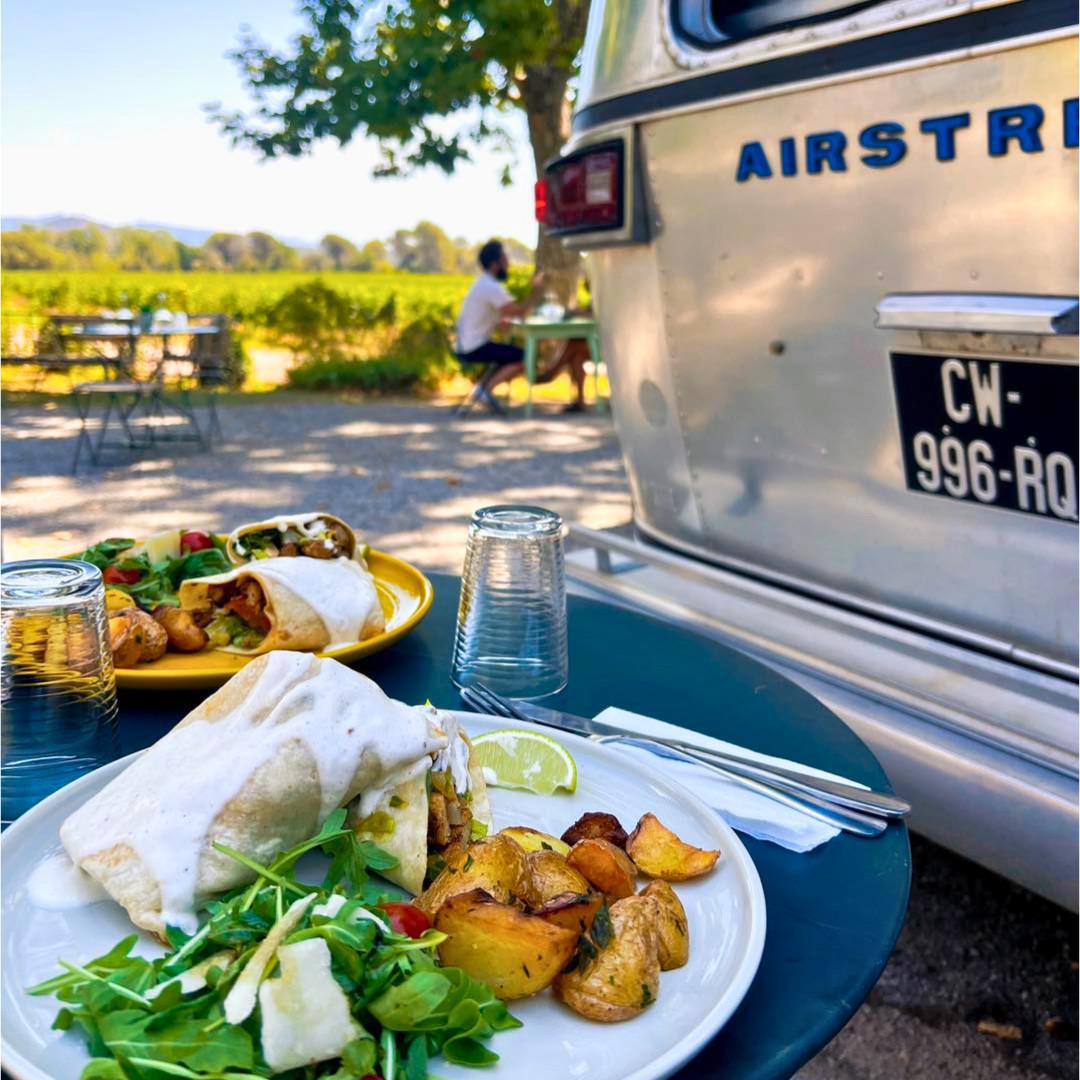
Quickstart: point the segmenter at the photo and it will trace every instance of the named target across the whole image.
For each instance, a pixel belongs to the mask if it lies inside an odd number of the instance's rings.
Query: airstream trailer
[[[593,0],[571,140],[541,180],[544,227],[587,253],[619,435],[633,492],[638,541],[577,530],[596,553],[578,557],[574,572],[582,586],[720,636],[783,670],[824,700],[871,745],[915,808],[915,829],[1066,906],[1077,907],[1077,10],[1057,0],[739,0]]]

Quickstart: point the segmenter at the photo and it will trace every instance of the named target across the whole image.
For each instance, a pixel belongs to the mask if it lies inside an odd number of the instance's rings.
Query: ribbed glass
[[[3,564],[0,568],[0,617],[3,645],[0,685],[0,812],[4,826],[53,791],[117,756],[116,733],[117,700],[105,608],[102,574],[95,566],[76,560],[30,560]]]
[[[501,505],[476,510],[470,528],[462,577],[457,627],[453,646],[452,679],[460,687],[478,681],[511,698],[534,699],[556,693],[566,685],[568,674],[567,632],[562,521],[557,513],[535,506]]]

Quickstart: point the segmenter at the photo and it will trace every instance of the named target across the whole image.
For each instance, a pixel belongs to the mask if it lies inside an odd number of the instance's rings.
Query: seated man
[[[481,363],[492,365],[493,372],[483,380],[483,398],[494,408],[498,407],[490,393],[496,386],[513,378],[522,372],[524,353],[518,345],[492,342],[491,337],[497,326],[506,319],[523,316],[534,307],[539,298],[543,275],[539,273],[532,278],[532,291],[527,301],[515,301],[502,283],[508,279],[509,261],[502,244],[492,239],[481,248],[478,258],[482,271],[469,290],[462,305],[457,324],[457,354],[462,363]]]

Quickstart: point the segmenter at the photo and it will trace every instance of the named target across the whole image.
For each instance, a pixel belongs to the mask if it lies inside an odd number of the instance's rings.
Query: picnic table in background
[[[599,391],[599,371],[601,359],[597,321],[591,318],[576,316],[568,318],[554,319],[532,317],[522,320],[513,320],[508,324],[512,334],[523,340],[525,373],[528,385],[525,415],[531,418],[533,411],[532,388],[536,380],[538,343],[542,340],[553,340],[584,339],[588,344],[593,365],[593,387],[598,411],[604,411],[605,405]]]
[[[138,449],[164,442],[193,442],[208,450],[213,438],[222,434],[211,390],[224,382],[228,319],[220,315],[200,315],[144,323],[139,319],[96,316],[55,316],[52,321],[55,341],[72,366],[100,363],[106,370],[105,379],[76,384],[71,391],[81,424],[72,469],[76,471],[84,445],[93,463],[98,464],[104,449]],[[199,421],[191,391],[196,387],[206,390],[206,424]],[[96,439],[91,436],[93,401],[105,402]],[[108,430],[114,417],[123,432],[123,442],[107,442]],[[185,352],[172,352],[169,341],[182,338],[188,344]],[[140,349],[139,344],[156,340],[161,343],[157,349]],[[180,420],[179,430],[170,430],[169,413]]]

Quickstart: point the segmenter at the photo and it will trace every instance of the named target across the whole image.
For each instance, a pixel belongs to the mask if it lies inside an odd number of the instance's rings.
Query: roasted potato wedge
[[[583,839],[604,839],[620,848],[626,848],[627,834],[615,816],[609,813],[591,812],[583,815],[568,829],[562,834],[562,841],[571,846]]]
[[[689,958],[689,927],[685,910],[677,894],[665,880],[654,880],[639,895],[655,900],[657,907],[656,925],[658,938],[658,952],[661,971],[676,969],[685,965]]]
[[[509,837],[519,844],[527,853],[546,850],[552,850],[564,858],[569,854],[570,846],[561,840],[548,834],[527,827],[520,826],[501,829],[500,834]]]
[[[134,667],[139,663],[142,653],[142,636],[135,633],[136,621],[129,616],[126,611],[112,616],[108,619],[109,638],[114,668],[123,668]]]
[[[202,628],[198,626],[190,612],[168,604],[160,604],[153,610],[153,619],[164,628],[169,646],[179,652],[194,652],[203,649],[208,642],[208,636]]]
[[[164,628],[155,621],[151,615],[140,609],[131,609],[134,613],[138,629],[142,635],[142,649],[141,662],[148,662],[160,658],[166,651],[168,644],[168,636]]]
[[[166,632],[150,615],[135,606],[121,610],[109,619],[110,646],[112,650],[114,667],[132,667],[140,663],[158,659],[166,651],[168,640]]]
[[[600,893],[590,891],[582,894],[564,893],[552,898],[532,913],[548,922],[574,931],[579,934],[587,933],[591,928],[597,912],[605,899]]]
[[[540,908],[552,898],[567,893],[582,894],[590,891],[590,884],[580,872],[572,867],[565,858],[555,852],[542,850],[528,853],[525,860],[528,874],[524,898],[531,909]]]
[[[528,879],[525,853],[518,844],[506,837],[497,834],[464,848],[450,847],[445,854],[446,865],[429,887],[413,903],[432,918],[449,897],[477,889],[486,890],[497,902],[506,903],[525,895]]]
[[[635,891],[636,869],[627,854],[607,840],[592,838],[579,841],[572,847],[567,861],[586,878],[589,883],[602,892],[616,899],[632,896]]]
[[[627,842],[627,852],[641,872],[648,876],[668,881],[682,881],[702,875],[712,869],[720,855],[719,851],[699,849],[682,841],[676,834],[663,825],[655,815],[648,813],[642,816]]]
[[[459,967],[473,978],[488,985],[501,1000],[512,1000],[533,995],[550,985],[573,956],[580,933],[521,911],[518,907],[499,902],[481,889],[451,896],[441,905],[434,921],[435,928],[449,936],[438,948],[441,962],[447,966]]]
[[[590,959],[585,959],[575,970],[561,974],[554,982],[554,991],[557,997],[583,1016],[598,1021],[611,1022],[629,1019],[637,1015],[658,996],[660,969],[657,932],[655,927],[656,901],[640,896],[630,896],[617,901],[610,907],[611,939]]]

